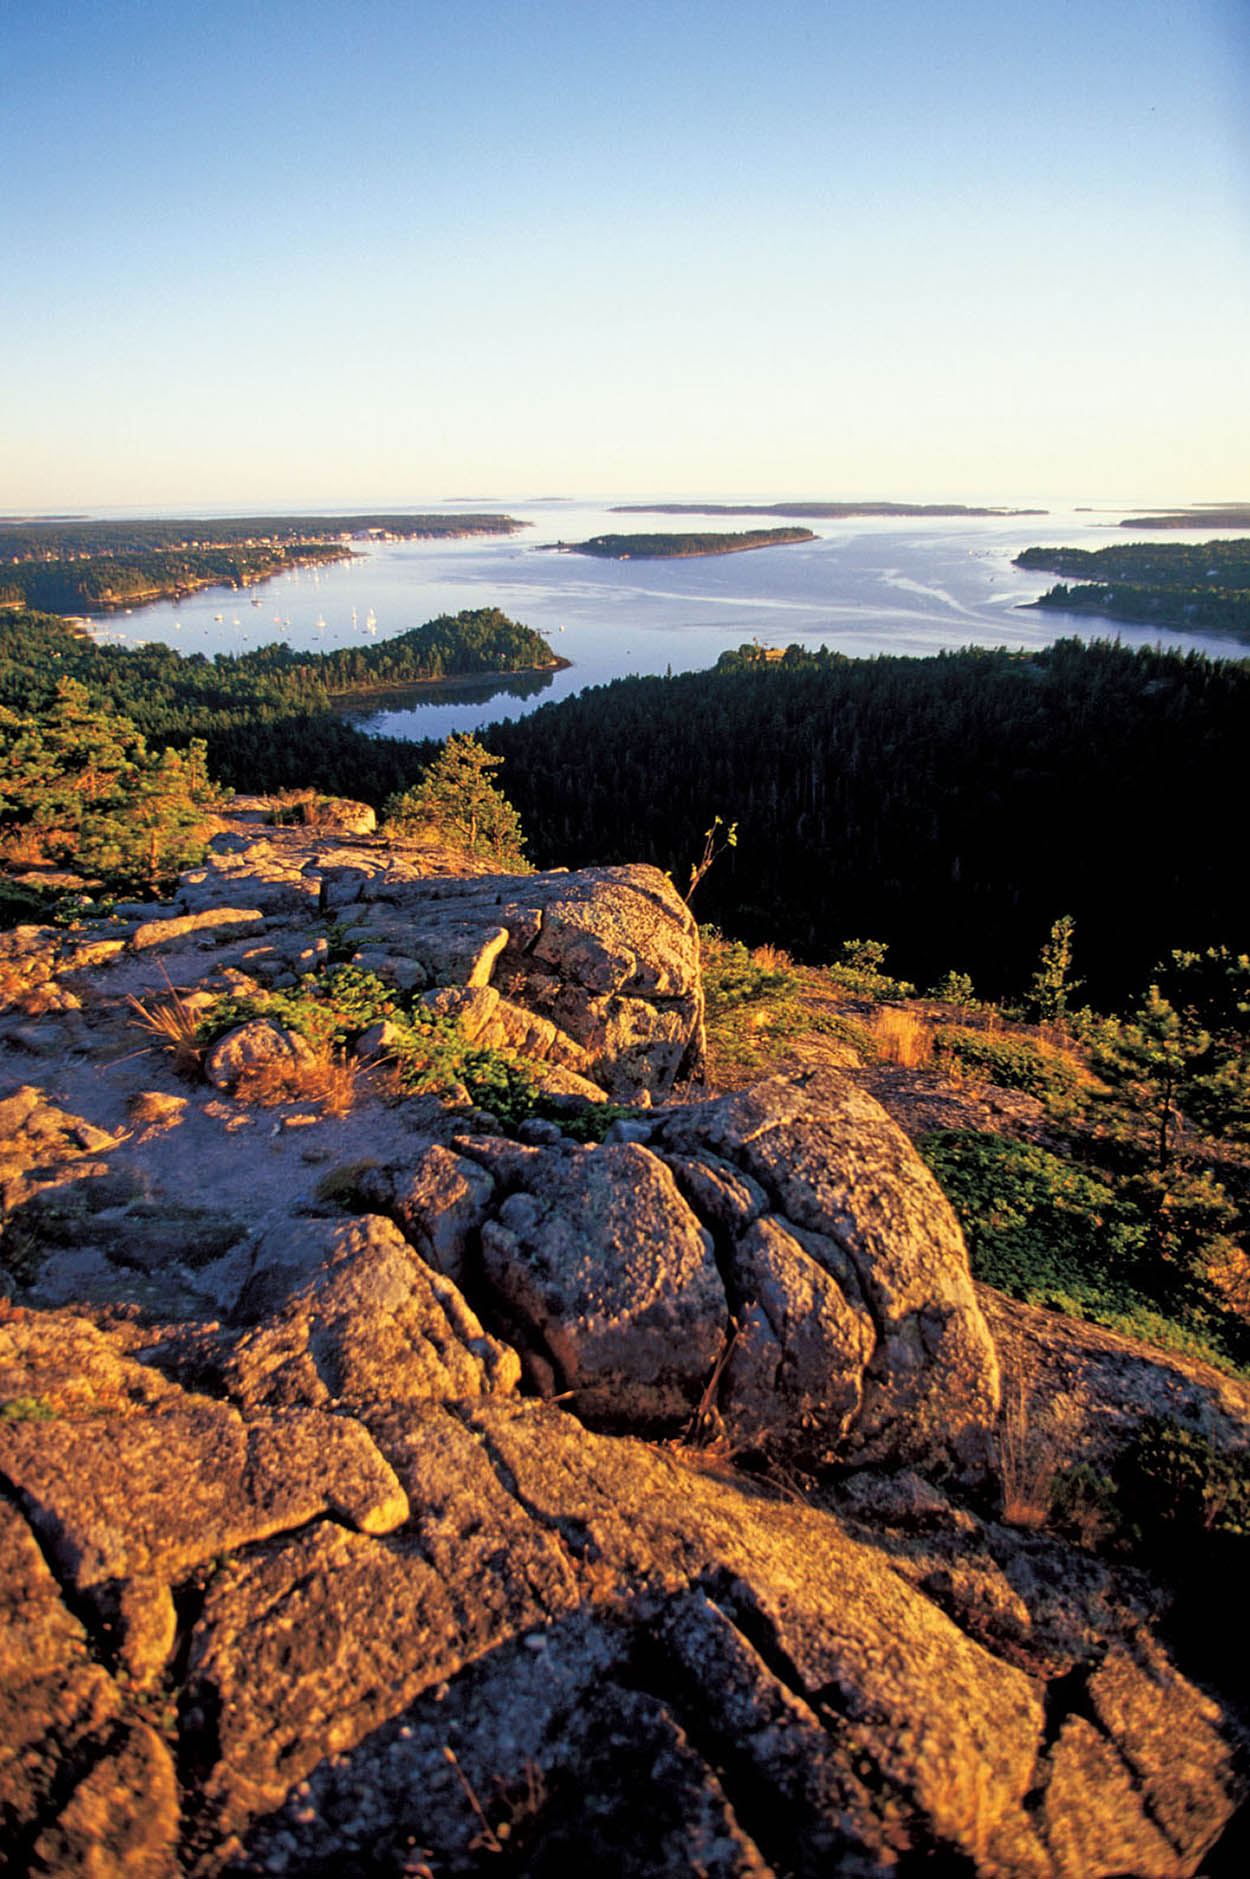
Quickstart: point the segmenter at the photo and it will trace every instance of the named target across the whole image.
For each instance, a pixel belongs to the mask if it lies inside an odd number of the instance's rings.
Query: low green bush
[[[1066,1113],[1076,1100],[1080,1083],[1079,1071],[1071,1059],[1052,1047],[1015,1034],[991,1033],[964,1027],[942,1026],[934,1034],[934,1055],[940,1061],[954,1062],[976,1072],[998,1086],[1022,1091],[1041,1099],[1052,1112]]]
[[[1144,1419],[1117,1466],[1116,1479],[1123,1518],[1136,1533],[1147,1536],[1161,1528],[1197,1534],[1223,1534],[1250,1540],[1250,1451],[1220,1450],[1207,1432],[1171,1418],[1155,1416]]]
[[[950,1200],[963,1229],[974,1276],[1008,1294],[1234,1370],[1250,1365],[1250,1339],[1245,1322],[1213,1301],[1177,1295],[1172,1273],[1147,1257],[1152,1243],[1151,1224],[1123,1183],[1055,1156],[1037,1145],[973,1131],[940,1131],[921,1136],[916,1145]]]
[[[433,1012],[390,987],[374,974],[354,964],[340,963],[304,977],[297,987],[222,997],[196,1027],[196,1044],[205,1049],[230,1030],[258,1018],[268,1019],[305,1039],[313,1048],[330,1052],[346,1052],[371,1025],[386,1020],[395,1031],[386,1053],[404,1088],[414,1093],[446,1091],[460,1084],[474,1102],[510,1127],[534,1112],[538,1094],[534,1073],[515,1053],[472,1045],[457,1019]]]

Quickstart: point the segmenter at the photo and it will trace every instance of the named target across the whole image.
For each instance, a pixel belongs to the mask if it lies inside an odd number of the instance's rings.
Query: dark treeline
[[[1085,580],[1196,588],[1206,586],[1228,589],[1250,589],[1250,539],[1212,540],[1202,544],[1150,543],[1114,543],[1095,550],[1061,547],[1030,547],[1015,558],[1014,566],[1051,571]]]
[[[58,559],[42,557],[0,565],[0,606],[16,606],[61,613],[93,612],[183,595],[208,586],[244,587],[298,567],[340,560],[350,553],[342,544],[310,543],[296,547],[283,545],[192,548],[129,552],[124,560],[119,554],[70,556]]]
[[[241,735],[240,748],[252,749],[263,732],[283,723],[326,717],[335,698],[454,676],[555,669],[560,663],[543,636],[515,622],[493,607],[440,618],[377,644],[323,653],[298,652],[279,642],[239,655],[183,655],[159,642],[128,648],[105,646],[56,616],[20,612],[0,617],[0,705],[36,716],[51,708],[59,679],[70,678],[86,686],[94,703],[132,721],[152,742],[206,738],[215,772],[226,766],[236,786],[262,788],[269,783],[241,779],[235,767],[233,733]],[[370,741],[354,734],[368,754]]]
[[[1171,948],[1226,943],[1241,952],[1250,944],[1250,887],[1232,830],[1244,792],[1244,731],[1250,720],[1250,664],[1065,640],[1038,654],[967,650],[931,658],[860,661],[792,649],[775,664],[748,647],[710,673],[619,681],[491,730],[486,741],[508,760],[502,777],[540,863],[654,860],[684,886],[714,813],[739,824],[737,847],[722,856],[698,890],[697,912],[742,939],[775,941],[814,961],[833,957],[842,938],[867,935],[890,941],[892,970],[924,985],[952,966],[971,973],[983,995],[1013,994],[1023,987],[1054,918],[1068,912],[1077,920],[1078,967],[1095,998],[1113,1003],[1136,991]]]
[[[970,649],[929,658],[855,659],[791,648],[777,661],[748,646],[711,672],[617,681],[491,729],[483,740],[507,762],[499,780],[521,815],[531,859],[544,866],[653,861],[684,887],[714,815],[739,823],[737,847],[722,854],[697,891],[696,913],[749,942],[771,940],[814,962],[831,959],[850,936],[888,940],[891,970],[924,986],[950,968],[971,973],[982,996],[1019,994],[1058,915],[1076,918],[1076,969],[1094,1002],[1113,1007],[1134,996],[1173,948],[1250,950],[1250,888],[1237,839],[1250,708],[1250,662],[1066,640],[1035,654]],[[59,677],[79,679],[94,700],[133,720],[153,748],[205,738],[211,774],[248,792],[307,785],[380,803],[416,782],[438,746],[368,737],[329,710],[322,662],[279,646],[237,659],[182,658],[166,647],[101,648],[58,621],[24,616],[0,624],[0,705],[35,714],[50,709]],[[360,652],[394,658],[397,640]]]

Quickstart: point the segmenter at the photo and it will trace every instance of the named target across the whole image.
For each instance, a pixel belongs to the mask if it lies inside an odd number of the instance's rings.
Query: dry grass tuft
[[[931,1028],[922,1018],[907,1010],[884,1006],[876,1013],[873,1025],[873,1037],[880,1060],[910,1068],[922,1067],[930,1063],[933,1055],[933,1036]]]
[[[196,1041],[197,1019],[180,994],[165,977],[170,996],[161,1003],[149,1007],[130,994],[126,1000],[134,1015],[132,1022],[158,1040],[173,1055],[173,1066],[178,1075],[197,1076],[202,1068],[204,1050]]]
[[[267,1062],[244,1074],[236,1084],[233,1093],[237,1101],[266,1107],[303,1102],[319,1104],[328,1115],[344,1115],[354,1107],[361,1095],[358,1085],[362,1070],[356,1061],[328,1050],[306,1054],[294,1059],[277,1059]]]
[[[1050,1518],[1057,1476],[1070,1460],[1078,1412],[1076,1403],[1069,1397],[1058,1395],[1038,1414],[1031,1388],[1032,1378],[1020,1371],[1005,1392],[996,1443],[1002,1502],[1001,1517],[1004,1524],[1033,1531],[1044,1526]]]
[[[770,943],[764,943],[751,950],[750,956],[751,962],[765,972],[778,972],[792,969],[793,962],[789,954],[784,950]]]
[[[735,1348],[743,1335],[743,1324],[731,1316],[699,1402],[681,1438],[682,1446],[716,1451],[727,1456],[731,1452],[717,1400],[724,1371]]]

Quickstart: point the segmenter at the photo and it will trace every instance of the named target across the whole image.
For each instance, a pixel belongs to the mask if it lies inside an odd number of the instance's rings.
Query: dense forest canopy
[[[1250,663],[1067,639],[1037,653],[968,649],[931,658],[854,659],[792,646],[776,659],[749,645],[705,673],[620,680],[484,732],[539,867],[651,860],[684,884],[715,814],[737,825],[737,840],[697,890],[698,915],[749,941],[772,940],[815,962],[834,958],[848,935],[868,933],[890,943],[892,970],[922,985],[953,969],[972,974],[982,996],[1019,993],[1058,914],[1074,916],[1079,972],[1096,1004],[1134,996],[1171,949],[1222,945],[1250,952],[1250,882],[1228,830],[1243,797],[1245,725],[1250,721]],[[52,711],[60,679],[77,680],[95,708],[127,718],[152,749],[204,739],[210,773],[227,786],[253,791],[305,785],[381,803],[419,783],[439,747],[366,736],[330,710],[330,688],[387,682],[386,661],[415,673],[438,661],[450,630],[483,671],[496,647],[550,663],[548,644],[490,608],[348,653],[296,654],[281,645],[234,658],[183,657],[167,647],[107,648],[46,615],[0,619],[0,704],[25,717]]]
[[[0,565],[0,607],[26,607],[66,614],[93,613],[178,597],[208,586],[244,587],[301,566],[318,565],[346,558],[351,552],[340,544],[314,543],[298,546],[248,546],[176,549],[130,553],[123,559],[117,554],[72,556],[58,560],[42,557]]]
[[[324,653],[298,652],[280,642],[238,655],[183,655],[158,642],[127,648],[100,645],[87,633],[54,616],[23,612],[0,617],[0,703],[33,714],[50,708],[59,680],[69,677],[87,687],[94,702],[131,719],[147,736],[178,741],[196,736],[215,737],[231,730],[249,731],[297,717],[329,714],[334,699],[454,676],[554,670],[561,664],[543,635],[512,621],[497,608],[483,608],[440,618],[377,644]]]
[[[651,859],[684,881],[714,812],[738,823],[738,841],[699,888],[700,916],[749,941],[773,940],[812,960],[829,960],[847,934],[868,932],[891,941],[893,970],[923,985],[952,967],[970,972],[986,995],[1019,990],[1057,913],[1074,914],[1090,996],[1113,1000],[1136,990],[1171,948],[1222,942],[1244,951],[1250,938],[1250,887],[1226,818],[1244,794],[1244,729],[1250,721],[1250,664],[1067,640],[1036,654],[973,649],[926,659],[858,660],[791,647],[779,662],[748,646],[708,673],[621,680],[490,730],[485,740],[508,759],[504,777],[538,863]]]
[[[558,545],[569,551],[602,558],[666,559],[711,556],[814,540],[815,534],[810,529],[782,527],[775,529],[719,533],[662,533],[604,534],[576,543],[562,543]]]
[[[1250,644],[1250,538],[1211,541],[1204,544],[1149,543],[1113,544],[1094,550],[1058,547],[1030,547],[1015,558],[1015,565],[1028,569],[1041,569],[1078,577],[1078,585],[1057,584],[1033,604],[1041,607],[1233,638]]]

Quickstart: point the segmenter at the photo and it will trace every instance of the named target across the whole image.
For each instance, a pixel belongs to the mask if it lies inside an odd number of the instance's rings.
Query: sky
[[[0,512],[395,504],[589,494],[1139,504],[1250,499],[1250,10],[1243,0],[621,0],[196,0],[0,0]]]

